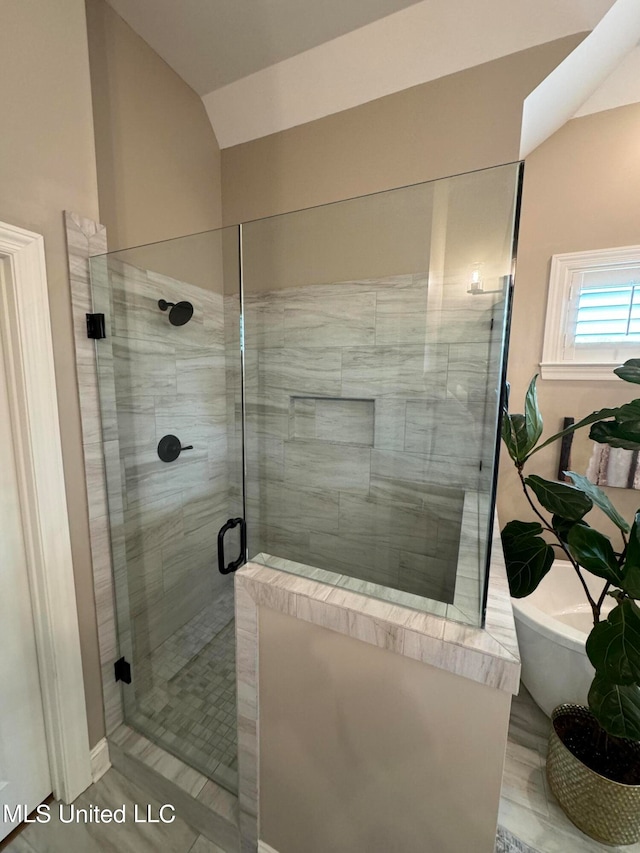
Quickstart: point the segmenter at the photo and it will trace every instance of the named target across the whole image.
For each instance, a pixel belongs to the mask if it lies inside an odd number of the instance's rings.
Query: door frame
[[[4,352],[27,561],[53,796],[65,802],[71,802],[91,784],[91,766],[77,609],[62,456],[43,236],[0,221],[0,336]]]

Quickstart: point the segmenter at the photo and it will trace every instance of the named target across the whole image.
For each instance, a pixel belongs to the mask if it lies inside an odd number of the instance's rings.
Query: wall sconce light
[[[503,292],[501,288],[485,290],[484,285],[484,281],[482,273],[483,263],[477,263],[473,265],[469,282],[469,286],[466,292],[472,295],[479,295]]]
[[[482,264],[477,263],[473,265],[470,281],[470,285],[467,291],[468,293],[476,295],[484,292],[482,275],[481,274],[481,270]]]

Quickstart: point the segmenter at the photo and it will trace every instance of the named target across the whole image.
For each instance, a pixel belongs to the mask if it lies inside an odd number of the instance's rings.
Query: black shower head
[[[165,311],[170,307],[169,317],[170,323],[175,326],[180,326],[185,325],[191,319],[194,310],[192,304],[187,301],[183,301],[176,303],[168,302],[161,298],[158,302],[160,310]]]

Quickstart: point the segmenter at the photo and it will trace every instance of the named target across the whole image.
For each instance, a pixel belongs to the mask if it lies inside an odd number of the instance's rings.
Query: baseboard
[[[264,842],[259,840],[258,845],[258,853],[278,853],[276,850]]]
[[[91,773],[94,784],[110,769],[111,765],[108,743],[106,738],[102,738],[93,748],[90,753]]]

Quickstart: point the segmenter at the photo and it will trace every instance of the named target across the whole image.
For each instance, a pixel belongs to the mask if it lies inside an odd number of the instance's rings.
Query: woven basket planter
[[[551,789],[567,815],[578,828],[597,841],[609,846],[628,845],[640,841],[640,785],[623,784],[607,778],[589,768],[570,752],[560,739],[552,725],[547,762],[547,776]],[[593,718],[589,710],[579,705],[562,704],[553,711],[552,722],[563,716],[571,716],[575,718]],[[640,761],[640,744],[629,740],[629,748],[638,751]]]

